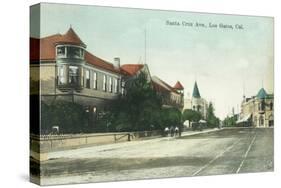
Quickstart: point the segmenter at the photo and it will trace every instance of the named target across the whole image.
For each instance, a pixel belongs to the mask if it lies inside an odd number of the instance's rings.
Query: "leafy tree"
[[[227,127],[231,127],[236,126],[236,121],[238,120],[238,116],[239,115],[235,114],[234,115],[229,117],[228,115],[223,121],[223,126]]]
[[[50,105],[48,105],[43,102],[41,102],[41,132],[46,133],[52,132],[51,131],[52,127],[55,126],[59,126],[59,129],[60,133],[75,133],[90,132],[92,131],[87,122],[88,118],[87,113],[86,113],[84,108],[80,105],[75,103],[63,101],[56,101],[56,102]]]
[[[220,122],[219,118],[216,117],[214,113],[215,110],[213,106],[212,102],[210,102],[208,107],[207,110],[207,125],[210,127],[215,127],[219,126]]]
[[[161,112],[161,118],[162,128],[161,126],[162,130],[164,127],[177,126],[181,125],[181,121],[182,115],[180,111],[178,109],[174,108],[163,108]]]
[[[183,121],[188,120],[189,122],[189,126],[190,124],[190,122],[198,122],[198,121],[203,118],[202,117],[201,113],[190,109],[186,109],[186,111],[185,109],[182,116],[183,120]]]
[[[147,75],[141,71],[138,76],[128,79],[125,86],[126,90],[125,96],[120,96],[118,100],[116,100],[112,106],[111,110],[112,116],[112,125],[116,125],[116,130],[121,131],[137,131],[157,129],[161,126],[160,113],[161,115],[161,99],[153,89],[151,83],[148,82]]]

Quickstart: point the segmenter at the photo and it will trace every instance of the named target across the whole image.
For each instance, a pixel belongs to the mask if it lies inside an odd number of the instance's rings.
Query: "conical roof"
[[[80,45],[86,47],[86,45],[84,43],[79,37],[74,30],[70,27],[68,31],[63,35],[61,37],[59,41],[59,42],[72,44],[76,45]]]
[[[183,90],[184,88],[180,82],[178,80],[173,88],[179,90]]]
[[[195,98],[201,98],[199,90],[197,84],[197,83],[195,80],[194,89],[193,87],[193,92],[192,96]]]
[[[267,96],[267,94],[264,88],[261,88],[258,93],[256,97],[259,99],[265,99]]]

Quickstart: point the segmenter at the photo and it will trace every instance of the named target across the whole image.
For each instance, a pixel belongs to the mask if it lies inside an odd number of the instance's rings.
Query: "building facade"
[[[181,112],[184,106],[184,88],[180,82],[178,80],[176,83],[173,87],[168,84],[156,76],[153,76],[152,79],[152,83],[155,90],[158,94],[159,95],[161,96],[163,107],[171,108],[172,107],[179,109]]]
[[[105,111],[112,101],[125,93],[125,84],[142,72],[146,73],[148,81],[152,83],[152,79],[147,64],[128,64],[120,65],[120,58],[116,57],[110,62],[102,59],[94,55],[86,50],[87,46],[79,37],[71,27],[65,34],[57,34],[41,38],[30,38],[30,85],[31,89],[30,96],[39,96],[41,101],[47,104],[51,104],[55,101],[61,100],[81,104],[89,115],[89,119],[94,120],[101,113]],[[169,100],[163,99],[167,104],[179,107],[183,106],[183,87],[173,88],[169,86]],[[94,126],[95,122],[93,121],[90,123]]]
[[[120,58],[114,58],[114,62],[110,63],[97,57],[86,50],[86,46],[71,27],[64,35],[59,34],[53,35],[39,39],[31,38],[31,55],[30,76],[31,84],[34,83],[39,82],[38,86],[39,88],[41,100],[48,104],[58,100],[70,101],[81,104],[85,107],[86,111],[95,116],[96,116],[99,111],[103,111],[107,104],[113,99],[117,98],[121,91],[121,80],[122,74],[120,70]],[[36,47],[32,46],[34,43]]]
[[[249,98],[243,97],[243,100],[241,104],[241,112],[239,115],[239,120],[235,123],[239,126],[243,126],[262,127],[273,127],[274,125],[274,95],[272,94],[268,94],[265,90],[264,88],[261,88],[257,94],[256,96],[253,96]]]
[[[169,108],[173,107],[182,110],[184,105],[184,88],[180,82],[178,80],[176,83],[173,87],[168,84],[164,81],[156,76],[151,76],[149,69],[147,65],[148,64],[126,64],[121,66],[121,70],[124,76],[123,77],[124,82],[127,83],[127,82],[135,77],[141,72],[145,73],[147,77],[147,81],[152,84],[153,89],[154,89],[161,98],[163,106]]]

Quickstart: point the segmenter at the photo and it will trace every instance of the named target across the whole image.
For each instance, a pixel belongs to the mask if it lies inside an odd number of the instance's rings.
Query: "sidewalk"
[[[58,158],[79,158],[83,157],[87,158],[90,153],[96,153],[109,151],[116,150],[127,147],[133,147],[139,145],[151,144],[154,143],[164,141],[172,141],[181,137],[171,137],[167,136],[169,137],[162,137],[154,138],[143,140],[134,140],[129,142],[125,142],[109,144],[92,146],[88,147],[84,147],[75,149],[59,151],[55,151],[46,153],[46,160]],[[215,128],[216,129],[206,129],[202,131],[187,131],[182,133],[182,137],[190,136],[212,132],[221,130],[223,129],[219,129]]]
[[[191,131],[182,132],[182,136],[188,136],[200,134],[212,132],[217,131],[223,130],[223,128],[219,129],[218,128],[215,128],[211,129],[205,129],[202,131],[195,131],[189,130]]]

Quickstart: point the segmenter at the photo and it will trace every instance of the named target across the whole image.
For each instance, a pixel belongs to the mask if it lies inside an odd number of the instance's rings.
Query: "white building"
[[[191,109],[195,111],[197,111],[201,113],[203,117],[203,119],[206,119],[208,104],[208,103],[205,99],[201,97],[196,80],[194,86],[193,90],[192,97],[187,99],[185,99],[184,104],[184,110],[187,109]]]

